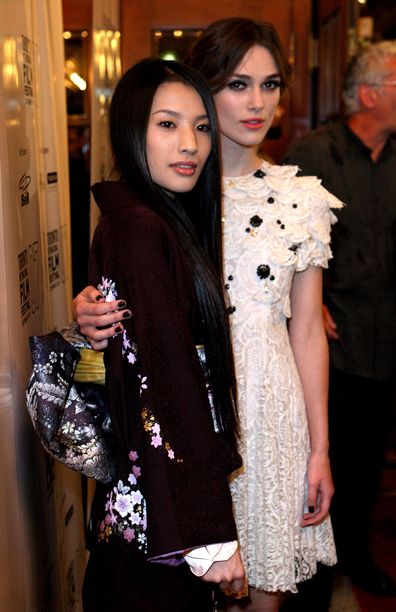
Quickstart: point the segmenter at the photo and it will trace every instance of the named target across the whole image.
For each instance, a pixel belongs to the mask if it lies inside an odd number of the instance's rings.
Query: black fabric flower
[[[263,219],[257,215],[254,215],[250,220],[250,225],[253,227],[258,227],[263,223]]]
[[[258,276],[260,279],[264,279],[268,278],[271,272],[271,271],[270,267],[266,264],[262,264],[258,266],[256,272]]]

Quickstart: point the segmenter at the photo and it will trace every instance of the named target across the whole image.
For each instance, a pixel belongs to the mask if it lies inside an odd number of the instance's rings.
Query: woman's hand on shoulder
[[[328,514],[332,497],[334,493],[334,488],[331,473],[329,457],[327,452],[312,452],[309,459],[308,466],[308,494],[306,503],[308,510],[303,516],[302,522],[302,526],[315,525],[320,523]]]
[[[124,300],[117,300],[110,302],[106,302],[104,297],[94,286],[88,286],[75,297],[73,301],[73,315],[79,326],[81,331],[87,338],[90,343],[95,350],[101,350],[107,347],[108,343],[108,339],[122,332],[123,328],[122,321],[132,316],[131,310],[126,309],[126,304]]]
[[[202,578],[202,580],[219,584],[220,588],[231,596],[231,592],[235,594],[239,593],[244,590],[245,584],[245,573],[240,554],[239,547],[232,556],[227,560],[214,562],[210,568]]]

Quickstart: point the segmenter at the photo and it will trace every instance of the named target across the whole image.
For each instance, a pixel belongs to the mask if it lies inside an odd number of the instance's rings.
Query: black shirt
[[[328,307],[338,327],[340,342],[330,342],[331,362],[336,368],[360,376],[383,380],[392,377],[396,370],[396,144],[391,138],[386,144],[377,161],[373,162],[370,155],[371,151],[354,133],[344,121],[313,131],[294,144],[286,155],[284,162],[298,165],[303,175],[316,175],[321,178],[324,186],[347,205],[343,209],[334,211],[338,218],[338,223],[332,227],[332,247],[334,258],[325,274],[324,302]]]

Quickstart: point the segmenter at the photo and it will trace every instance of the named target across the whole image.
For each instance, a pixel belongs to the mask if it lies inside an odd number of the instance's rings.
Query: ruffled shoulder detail
[[[332,256],[330,248],[330,234],[331,226],[337,219],[331,209],[339,209],[344,205],[321,185],[321,180],[315,176],[301,177],[297,176],[298,166],[277,166],[264,161],[261,166],[255,173],[240,177],[227,177],[223,178],[225,215],[234,216],[239,211],[245,215],[252,210],[261,210],[265,216],[265,231],[271,243],[271,252],[274,262],[280,265],[295,265],[298,272],[311,265],[328,267],[328,261]]]
[[[322,186],[320,178],[307,176],[309,177],[295,177],[294,182],[295,182],[297,191],[301,194],[305,218],[300,220],[305,224],[307,232],[307,239],[302,242],[297,250],[297,264],[296,269],[299,271],[303,270],[309,265],[315,265],[327,268],[329,259],[333,258],[330,246],[331,238],[331,225],[337,222],[337,218],[331,209],[339,209],[343,207],[343,203]]]

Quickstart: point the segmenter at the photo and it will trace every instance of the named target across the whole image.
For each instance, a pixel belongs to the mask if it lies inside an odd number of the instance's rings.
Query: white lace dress
[[[294,274],[312,265],[326,267],[330,256],[330,225],[336,220],[329,207],[340,207],[341,203],[321,186],[316,177],[296,177],[297,168],[293,166],[274,166],[263,161],[261,169],[247,176],[224,179],[224,255],[225,275],[232,310],[231,321],[236,370],[241,428],[241,451],[245,470],[230,483],[241,548],[250,586],[269,591],[296,591],[296,583],[309,578],[315,573],[318,560],[330,566],[337,561],[329,517],[320,526],[300,528],[302,516],[306,510],[307,464],[310,446],[303,394],[287,331],[287,319],[292,315],[290,307],[290,292]]]

